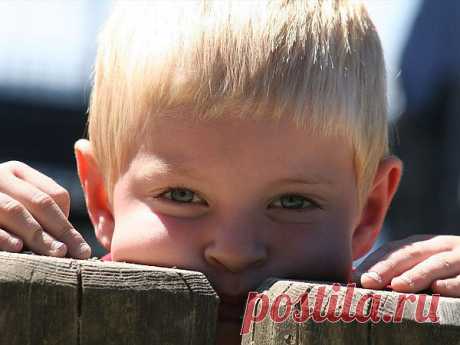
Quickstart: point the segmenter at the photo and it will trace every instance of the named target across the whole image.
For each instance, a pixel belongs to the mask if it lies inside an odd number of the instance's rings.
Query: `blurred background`
[[[24,162],[49,176],[67,189],[71,195],[71,221],[90,243],[96,256],[104,253],[94,240],[93,233],[86,211],[82,192],[76,172],[73,151],[73,143],[85,135],[86,115],[91,84],[91,70],[96,51],[96,35],[110,11],[111,1],[99,0],[46,1],[0,0],[0,117],[1,121],[0,148],[0,162],[14,159]]]
[[[460,233],[460,164],[459,67],[460,1],[452,0],[366,0],[366,4],[380,34],[386,57],[393,151],[403,159],[405,166],[403,182],[392,207],[383,232],[376,246],[387,240],[403,238],[413,233]],[[72,197],[71,221],[90,243],[96,256],[105,253],[96,243],[86,212],[82,193],[77,177],[73,154],[73,144],[77,139],[85,136],[86,113],[91,85],[91,70],[96,50],[97,33],[109,14],[112,1],[104,0],[43,1],[1,0],[0,5],[0,162],[14,159],[22,161],[50,176],[69,191]]]

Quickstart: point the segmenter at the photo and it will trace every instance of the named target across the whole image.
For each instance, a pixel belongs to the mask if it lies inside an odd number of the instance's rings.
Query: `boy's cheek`
[[[309,256],[302,259],[296,259],[298,272],[300,273],[298,279],[338,282],[347,282],[351,271],[352,263],[351,257],[347,253],[346,249],[334,251],[327,250],[327,247],[322,247],[323,252],[313,251]]]
[[[115,214],[115,227],[111,248],[112,256],[115,261],[123,261],[140,263],[159,266],[184,268],[201,271],[207,271],[211,269],[202,260],[201,252],[203,247],[200,243],[205,241],[198,235],[204,224],[181,220],[176,217],[167,217],[155,214],[150,208],[140,204],[136,206],[119,208]],[[257,279],[259,284],[268,277],[286,277],[302,279],[322,280],[344,282],[348,279],[352,266],[350,236],[345,227],[333,218],[310,227],[273,229],[265,229],[275,237],[266,240],[270,255],[265,265],[251,271],[252,286]],[[210,278],[221,279],[210,274]]]
[[[167,266],[174,265],[174,261],[173,254],[174,244],[163,224],[159,222],[153,217],[148,217],[140,212],[131,211],[129,215],[123,214],[116,215],[115,220],[115,226],[111,249],[113,259],[117,261],[125,261],[156,265],[167,264]]]
[[[330,227],[324,228],[320,226],[305,232],[299,231],[296,236],[290,237],[282,246],[278,246],[271,254],[276,255],[278,261],[276,271],[272,273],[272,276],[281,277],[287,277],[292,279],[330,281],[337,282],[346,282],[349,277],[352,264],[350,239],[343,227]]]
[[[181,231],[174,224],[166,223],[164,219],[156,215],[149,210],[142,208],[126,208],[126,212],[120,213],[115,215],[115,225],[114,234],[112,240],[111,251],[113,260],[130,262],[156,266],[186,268],[184,269],[200,270],[202,265],[197,258],[195,245],[190,235],[190,231]]]

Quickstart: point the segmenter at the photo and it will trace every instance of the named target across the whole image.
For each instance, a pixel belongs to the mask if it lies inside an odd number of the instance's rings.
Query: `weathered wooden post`
[[[131,345],[160,344],[214,345],[215,341],[219,298],[204,275],[199,272],[94,260],[59,259],[41,256],[0,252],[0,345],[7,344],[16,345],[61,344],[80,345],[127,344]],[[369,345],[392,344],[460,344],[460,299],[417,294],[413,295],[346,287],[328,283],[270,279],[264,282],[258,291],[266,296],[266,300],[257,297],[248,304],[243,326],[242,345],[269,345],[350,344]],[[250,322],[259,318],[261,322]]]
[[[251,322],[247,333],[243,336],[242,345],[284,345],[349,344],[358,345],[409,344],[413,345],[432,344],[460,344],[460,299],[416,294],[405,294],[388,291],[380,291],[349,287],[347,296],[347,287],[318,282],[309,282],[282,280],[273,278],[265,281],[258,291],[269,297],[265,301],[261,298],[255,299],[252,318],[261,322]],[[328,313],[331,317],[345,315],[341,320],[334,322],[323,320]],[[310,318],[305,320],[307,307],[309,306]],[[266,312],[266,317],[262,319],[263,312]],[[437,316],[437,323],[432,322]],[[351,319],[355,319],[348,322],[343,321]],[[281,305],[277,309],[276,304]],[[288,306],[290,300],[292,304]]]
[[[20,345],[29,344],[67,344],[71,345],[134,344],[169,344],[173,345],[192,344],[197,345],[214,344],[218,306],[219,299],[204,275],[199,272],[94,260],[59,259],[41,256],[0,252],[0,344]]]

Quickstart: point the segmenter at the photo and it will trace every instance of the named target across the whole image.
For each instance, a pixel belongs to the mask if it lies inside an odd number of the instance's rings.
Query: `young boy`
[[[88,211],[98,239],[110,252],[112,260],[197,270],[204,272],[226,305],[241,305],[248,291],[256,289],[269,276],[346,282],[352,278],[352,262],[368,252],[376,239],[401,176],[402,164],[388,149],[384,60],[378,36],[364,8],[355,2],[337,1],[286,1],[198,2],[150,2],[120,3],[100,36],[89,117],[89,140],[79,140],[75,147],[79,175],[85,194]],[[415,237],[392,243],[376,252],[362,267],[372,271],[359,278],[364,287],[382,288],[389,284],[398,291],[419,291],[428,287],[444,295],[460,296],[460,239],[454,236]],[[39,243],[47,254],[53,238],[39,229],[44,222],[37,219],[35,237],[14,226],[12,219],[22,212],[32,218],[39,213],[21,189],[0,183],[3,199],[15,206],[3,212],[10,225],[2,238],[22,238],[29,247]],[[23,165],[11,162],[0,176],[26,181],[42,191],[48,191],[41,177]],[[71,226],[63,223],[61,228],[68,231],[49,231],[51,235],[68,244],[72,256],[86,257],[90,252],[73,249],[82,242]],[[58,243],[52,255],[65,256],[66,247]],[[45,198],[61,216],[55,202]],[[20,250],[21,241],[15,248],[4,246],[7,250]],[[232,318],[231,306],[223,313]]]

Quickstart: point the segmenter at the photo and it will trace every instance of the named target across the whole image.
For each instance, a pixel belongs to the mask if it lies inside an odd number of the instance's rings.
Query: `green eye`
[[[273,201],[273,205],[276,207],[295,210],[302,209],[311,208],[315,204],[302,196],[293,194],[287,194],[289,195],[284,195],[274,202]]]
[[[170,188],[169,190],[162,194],[162,196],[166,197],[166,198],[176,202],[183,203],[189,203],[193,201],[199,200],[199,199],[194,192],[188,189],[184,188]]]

